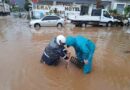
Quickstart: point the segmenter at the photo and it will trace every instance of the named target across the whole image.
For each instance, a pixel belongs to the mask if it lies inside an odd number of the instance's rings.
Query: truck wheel
[[[81,27],[81,24],[77,24],[74,26],[78,27]]]
[[[124,26],[123,22],[120,22],[120,26]]]
[[[39,30],[41,26],[39,25],[41,24],[36,23],[34,26],[35,29],[38,30]]]
[[[80,25],[77,24],[74,26],[78,27]]]
[[[86,27],[86,24],[84,23],[83,22],[82,27]]]
[[[105,25],[108,27],[112,27],[112,22],[109,22]]]

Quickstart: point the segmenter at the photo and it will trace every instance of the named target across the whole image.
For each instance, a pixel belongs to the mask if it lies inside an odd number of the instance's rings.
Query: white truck
[[[6,3],[0,2],[0,16],[3,16],[10,15],[10,6]]]
[[[91,15],[84,15],[80,16],[82,15],[74,16],[69,16],[69,18],[71,21],[71,23],[75,24],[77,26],[86,26],[87,24],[92,25],[99,25],[112,26],[115,22],[114,18],[106,11],[108,10],[102,9],[93,9],[91,13]]]

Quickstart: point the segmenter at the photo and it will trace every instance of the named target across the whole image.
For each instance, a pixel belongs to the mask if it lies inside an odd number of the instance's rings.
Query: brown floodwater
[[[36,31],[32,28],[28,28],[28,21],[21,19],[10,17],[0,17],[0,90],[130,90],[130,27],[113,27],[109,28],[105,27],[91,27],[89,26],[85,28],[76,28],[72,25],[67,25],[63,28],[49,27],[43,27],[38,31]],[[66,70],[65,66],[65,62],[63,61],[56,67],[52,66],[48,66],[40,63],[40,60],[43,50],[50,40],[58,34],[71,35],[82,35],[94,41],[96,45],[96,49],[93,61],[93,69],[90,74],[84,75],[81,69],[76,68],[71,62]],[[74,55],[74,50],[71,48],[72,55]]]

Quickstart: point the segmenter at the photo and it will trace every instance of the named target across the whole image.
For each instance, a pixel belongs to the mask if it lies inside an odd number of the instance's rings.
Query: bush
[[[126,6],[124,10],[125,14],[126,17],[129,13],[130,11],[130,6]]]
[[[118,14],[116,9],[112,9],[114,10],[109,10],[109,12],[113,15],[117,15]]]

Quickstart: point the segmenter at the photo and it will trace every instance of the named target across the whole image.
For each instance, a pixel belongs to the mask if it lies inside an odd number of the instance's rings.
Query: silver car
[[[53,26],[62,27],[64,24],[64,19],[60,17],[56,16],[44,16],[46,17],[41,18],[43,19],[31,20],[29,25],[32,26],[34,26],[35,29],[38,29],[42,26]]]
[[[128,19],[129,25],[130,23],[130,16]]]

